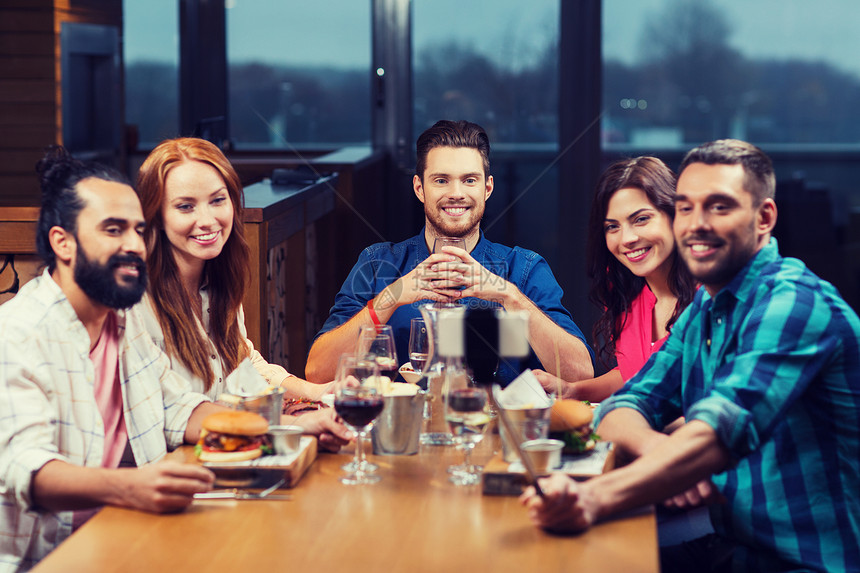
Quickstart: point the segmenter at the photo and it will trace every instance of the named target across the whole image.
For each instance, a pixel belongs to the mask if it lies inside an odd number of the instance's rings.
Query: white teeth
[[[694,252],[704,252],[710,249],[710,245],[702,244],[693,244],[690,249]]]
[[[466,210],[466,208],[458,207],[449,207],[444,209],[445,211],[446,212],[452,215],[458,215],[464,213]]]
[[[633,251],[626,253],[627,258],[636,258],[642,255],[646,252],[647,252],[648,248],[644,248]]]
[[[201,241],[205,241],[210,240],[216,237],[217,236],[217,232],[213,232],[213,233],[202,235],[195,236],[194,238]]]

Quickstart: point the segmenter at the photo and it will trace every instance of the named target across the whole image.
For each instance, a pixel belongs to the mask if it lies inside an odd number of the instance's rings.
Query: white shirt
[[[269,385],[278,387],[282,380],[291,375],[281,366],[268,363],[256,349],[247,337],[243,311],[240,306],[237,318],[241,335],[249,349],[249,358],[243,360],[236,369],[227,376],[224,372],[224,365],[209,333],[210,300],[207,289],[203,288],[199,291],[202,301],[202,313],[203,321],[196,320],[200,333],[207,337],[209,352],[209,363],[214,375],[213,385],[206,392],[203,380],[193,374],[183,361],[170,356],[171,368],[191,383],[191,389],[196,392],[205,393],[211,400],[217,400],[222,393],[241,394],[259,394],[264,392]],[[145,328],[157,346],[166,352],[165,338],[155,313],[152,299],[147,293],[137,307],[144,318]]]
[[[64,294],[46,270],[42,275],[27,283],[15,297],[0,307],[0,478],[0,572],[31,567],[71,533],[73,512],[50,513],[33,509],[31,496],[31,481],[36,472],[49,461],[59,460],[80,466],[101,467],[104,447],[104,426],[94,395],[94,367],[89,357],[90,337]],[[138,466],[159,460],[171,448],[182,444],[188,419],[194,408],[206,399],[204,395],[188,392],[188,383],[171,371],[169,361],[146,333],[139,313],[134,309],[118,312],[119,346],[118,372],[122,389],[123,411],[131,449]]]

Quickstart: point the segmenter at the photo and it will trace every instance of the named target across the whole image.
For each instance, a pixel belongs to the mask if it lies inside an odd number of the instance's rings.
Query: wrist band
[[[373,299],[370,299],[367,304],[367,307],[369,311],[370,317],[372,321],[375,326],[381,326],[381,323],[373,306]]]

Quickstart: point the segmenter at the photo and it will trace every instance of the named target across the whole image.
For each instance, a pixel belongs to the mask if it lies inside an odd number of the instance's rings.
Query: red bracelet
[[[370,299],[367,304],[367,307],[369,311],[370,317],[372,321],[375,326],[381,326],[381,323],[373,306],[373,299]]]

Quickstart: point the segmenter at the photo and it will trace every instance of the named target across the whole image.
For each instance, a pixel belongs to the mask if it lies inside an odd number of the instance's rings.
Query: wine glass
[[[336,372],[335,381],[341,382],[340,386],[345,386],[347,377],[353,376],[358,382],[358,377],[355,372],[356,364],[356,354],[344,353],[340,358]],[[379,469],[377,465],[367,460],[364,448],[362,448],[358,457],[354,460],[342,465],[341,469],[348,472],[355,472],[358,464],[364,473],[369,474],[376,472]],[[367,374],[364,370],[359,370],[358,374],[365,375],[369,377],[378,375],[378,370],[372,360],[358,364],[366,370],[369,367],[374,369],[372,374]],[[372,383],[365,380],[365,384],[371,385],[376,383],[375,379]],[[356,435],[356,443],[362,438]]]
[[[449,480],[456,485],[465,486],[477,484],[480,480],[480,467],[471,464],[471,454],[473,449],[483,438],[484,434],[492,419],[489,412],[486,390],[476,386],[464,368],[455,368],[449,371],[445,392],[445,417],[455,443],[463,448],[464,458],[463,466],[452,466],[449,470],[451,474]]]
[[[364,460],[364,439],[374,420],[383,410],[384,400],[376,385],[378,370],[376,363],[372,360],[352,355],[343,355],[337,373],[345,378],[352,376],[358,382],[358,386],[342,387],[336,392],[334,407],[338,415],[348,427],[356,433],[355,454],[351,470],[347,470],[348,474],[340,478],[341,483],[350,485],[375,483],[380,480],[379,476],[366,471]]]
[[[429,342],[427,328],[426,324],[423,318],[412,318],[410,325],[410,335],[408,348],[410,364],[413,370],[418,374],[422,374],[427,361],[429,357]]]
[[[394,339],[393,330],[390,325],[364,325],[360,328],[356,356],[371,356],[376,362],[379,368],[379,375],[388,377],[390,381],[394,381],[398,373],[398,362]]]

